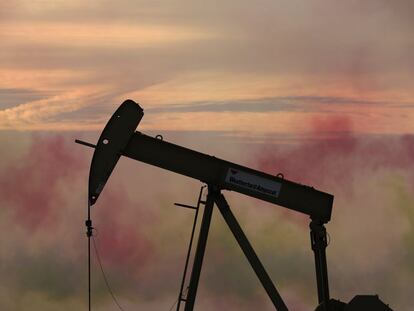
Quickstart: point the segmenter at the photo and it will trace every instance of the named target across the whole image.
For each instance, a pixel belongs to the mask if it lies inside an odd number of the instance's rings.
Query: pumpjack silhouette
[[[305,214],[310,217],[310,233],[311,247],[314,253],[318,299],[319,304],[314,311],[388,311],[392,310],[375,295],[357,295],[350,302],[346,303],[330,298],[326,255],[327,235],[325,224],[330,221],[334,197],[330,194],[317,190],[312,187],[287,180],[281,173],[275,176],[227,161],[164,141],[161,136],[151,137],[136,130],[144,114],[143,109],[132,100],[125,100],[115,112],[106,125],[96,145],[78,140],[75,142],[95,148],[90,169],[88,199],[89,204],[87,226],[89,240],[92,234],[92,225],[89,208],[95,204],[113,170],[121,156],[126,157],[171,171],[200,181],[205,184],[208,191],[206,200],[202,201],[202,194],[205,187],[201,188],[197,205],[193,206],[175,203],[179,206],[196,210],[177,306],[177,311],[184,302],[184,311],[192,311],[194,308],[213,209],[216,205],[277,311],[288,311],[287,307],[239,224],[222,192],[233,191]],[[200,207],[204,206],[203,214],[187,293],[183,291],[198,214]]]

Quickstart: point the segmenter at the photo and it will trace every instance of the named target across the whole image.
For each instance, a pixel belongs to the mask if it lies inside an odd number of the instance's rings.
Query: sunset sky
[[[409,284],[414,281],[414,96],[414,1],[369,0],[361,1],[296,0],[156,1],[2,0],[0,4],[0,138],[2,160],[0,164],[0,309],[8,311],[33,310],[86,310],[86,271],[84,222],[87,179],[92,150],[73,144],[74,137],[95,143],[105,123],[123,100],[130,98],[140,103],[146,113],[138,129],[149,134],[162,134],[167,140],[273,174],[283,172],[286,178],[312,186],[335,195],[333,221],[327,226],[333,239],[328,252],[332,296],[348,302],[355,294],[378,294],[396,310],[409,311],[412,306]],[[200,184],[129,160],[120,162],[94,211],[103,263],[125,310],[168,310],[176,299],[191,222],[191,213],[171,207],[173,202],[195,200]],[[235,211],[291,309],[305,311],[316,307],[316,285],[305,217],[231,193]],[[198,298],[199,310],[273,310],[269,302],[217,213],[208,247]],[[95,266],[95,308],[101,311],[116,309]]]
[[[89,1],[4,1],[1,5],[1,18],[0,91],[1,101],[0,128],[17,130],[56,130],[99,129],[107,116],[120,101],[129,97],[141,102],[149,115],[145,129],[247,131],[257,134],[304,132],[310,119],[339,114],[351,118],[356,131],[363,133],[411,133],[413,129],[413,23],[411,1],[345,1],[258,1],[253,4],[248,1]]]

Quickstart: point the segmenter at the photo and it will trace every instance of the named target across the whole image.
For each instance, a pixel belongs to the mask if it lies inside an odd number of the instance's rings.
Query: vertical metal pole
[[[318,293],[318,298],[319,304],[323,304],[325,310],[327,310],[330,297],[329,296],[329,286],[328,281],[327,262],[326,258],[327,236],[326,229],[322,223],[313,220],[310,224],[310,230],[311,244],[315,259],[315,263],[317,283]]]
[[[205,186],[202,186],[200,189],[195,215],[190,239],[188,250],[185,263],[185,267],[184,270],[181,284],[180,289],[177,305],[176,311],[180,311],[181,302],[186,300],[182,297],[183,295],[184,285],[186,280],[187,270],[190,257],[191,253],[194,235],[197,223],[198,215],[199,210],[201,202],[203,190]]]
[[[91,311],[91,238],[93,233],[92,220],[91,222],[90,211],[90,206],[91,208],[89,201],[88,202],[87,219],[85,222],[85,224],[87,228],[87,232],[86,232],[88,239],[88,310]]]
[[[194,307],[197,290],[201,271],[209,230],[215,198],[217,195],[217,190],[212,189],[209,185],[207,198],[200,230],[199,237],[194,260],[193,267],[190,280],[189,288],[184,311],[192,311]]]
[[[237,241],[264,288],[272,302],[276,310],[281,311],[288,311],[287,307],[284,302],[262,264],[256,254],[253,248],[244,233],[237,220],[231,211],[229,206],[224,196],[221,194],[216,198],[216,203],[222,215]]]

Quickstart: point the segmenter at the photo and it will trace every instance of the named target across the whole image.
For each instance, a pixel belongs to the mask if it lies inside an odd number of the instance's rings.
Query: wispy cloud
[[[45,99],[29,101],[23,104],[18,105],[14,107],[7,108],[0,111],[0,126],[4,129],[14,129],[18,130],[25,129],[37,129],[42,128],[42,124],[45,125],[48,119],[58,114],[71,111],[75,111],[88,103],[86,99],[94,94],[95,90],[91,92],[90,90],[84,89],[72,93],[55,95]]]
[[[147,109],[148,112],[153,113],[184,112],[267,112],[290,111],[311,112],[309,111],[322,112],[326,112],[335,111],[337,105],[351,106],[368,105],[377,107],[382,106],[390,106],[398,108],[402,105],[388,102],[364,100],[352,98],[339,97],[307,96],[280,96],[282,97],[264,98],[260,98],[256,100],[247,100],[219,102],[195,102],[184,104],[176,104],[162,105],[152,108]]]
[[[35,101],[48,98],[54,95],[52,92],[44,92],[36,90],[31,89],[15,88],[4,88],[0,90],[0,110],[11,108],[27,102]]]
[[[3,35],[3,43],[9,46],[18,45],[28,43],[32,46],[47,46],[51,48],[54,46],[73,49],[82,47],[97,48],[111,48],[109,49],[124,48],[151,47],[155,48],[161,45],[169,45],[185,41],[192,41],[212,38],[214,35],[205,31],[195,29],[180,27],[173,25],[166,26],[158,25],[144,25],[112,23],[96,23],[80,24],[57,22],[51,23],[12,23],[10,22],[1,24]]]
[[[219,5],[203,1],[157,3],[144,1],[136,2],[122,1],[115,3],[109,1],[85,3],[78,1],[57,4],[52,1],[33,2],[23,1],[15,5],[3,5],[5,14],[1,21],[2,49],[0,56],[0,89],[24,89],[39,93],[53,94],[53,98],[26,98],[21,94],[14,99],[3,97],[2,107],[10,109],[1,113],[0,127],[4,129],[40,129],[85,128],[89,119],[91,129],[97,124],[93,120],[111,112],[127,96],[142,102],[150,113],[182,114],[198,113],[249,112],[264,113],[288,112],[297,114],[299,120],[320,108],[320,113],[358,113],[367,115],[355,122],[371,123],[370,117],[379,117],[377,130],[399,132],[407,132],[409,127],[402,114],[413,120],[411,108],[398,113],[396,106],[413,102],[411,46],[413,42],[409,26],[410,5],[406,0],[393,5],[385,2],[343,3],[339,4],[322,1],[314,3],[287,3],[283,5],[267,1],[253,6],[246,1]],[[228,131],[238,127],[228,118]],[[89,118],[88,106],[96,110]]]

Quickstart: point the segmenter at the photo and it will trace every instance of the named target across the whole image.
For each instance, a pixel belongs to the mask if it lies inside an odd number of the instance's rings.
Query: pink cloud
[[[57,212],[61,205],[65,203],[59,191],[59,187],[63,187],[65,183],[69,183],[83,170],[87,169],[86,163],[79,153],[74,151],[74,149],[63,136],[54,136],[50,137],[38,135],[35,135],[27,152],[20,158],[10,163],[3,169],[0,179],[0,195],[6,207],[13,212],[17,222],[31,232],[39,229],[44,226],[48,226],[53,225]]]

